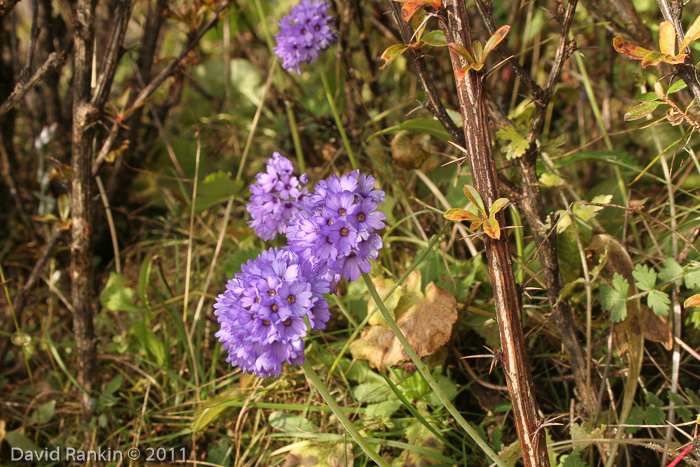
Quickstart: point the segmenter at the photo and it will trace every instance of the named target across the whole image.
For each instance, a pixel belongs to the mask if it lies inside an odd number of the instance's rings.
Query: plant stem
[[[295,116],[290,102],[285,100],[285,104],[287,116],[289,121],[290,129],[299,167],[300,173],[306,173],[306,168],[305,161],[298,130]]]
[[[381,467],[390,467],[388,463],[373,449],[345,415],[342,409],[334,399],[318,375],[312,367],[306,358],[301,367],[311,384],[320,394],[326,403],[353,438],[369,457]]]
[[[375,303],[381,312],[383,317],[416,366],[418,370],[447,410],[464,430],[468,434],[496,465],[500,467],[505,467],[504,463],[485,441],[481,437],[471,424],[460,414],[444,393],[430,372],[430,371],[420,359],[392,317],[378,293],[368,274],[363,272],[362,276]]]
[[[331,108],[332,114],[341,136],[344,145],[351,163],[353,170],[357,170],[359,168],[343,125],[342,120],[337,110],[334,99],[328,81],[325,71],[321,70],[320,74],[325,93]]]

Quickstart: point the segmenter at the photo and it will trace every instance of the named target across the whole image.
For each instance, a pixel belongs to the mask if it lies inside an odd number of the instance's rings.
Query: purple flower
[[[324,50],[337,40],[333,17],[326,12],[331,5],[320,1],[302,0],[299,4],[291,9],[289,14],[280,21],[280,33],[275,36],[278,45],[273,49],[282,62],[282,67],[289,71],[295,70],[300,76],[301,72],[300,63],[306,63],[311,64],[316,60],[320,51]]]
[[[298,178],[293,176],[293,165],[288,159],[275,152],[266,165],[266,172],[257,174],[256,181],[250,188],[252,194],[247,209],[252,219],[248,224],[262,240],[273,240],[277,235],[285,233],[287,221],[299,210],[299,199],[305,196],[307,191]],[[303,180],[308,180],[304,176]]]
[[[353,280],[359,278],[361,272],[370,272],[369,260],[377,258],[379,250],[382,246],[381,237],[374,232],[384,227],[385,214],[377,211],[378,203],[384,201],[384,191],[374,189],[374,177],[362,175],[357,170],[340,177],[334,175],[318,183],[312,192],[299,202],[301,210],[288,222],[287,235],[289,248],[310,263],[317,273],[334,284],[342,278]]]
[[[327,303],[322,294],[330,290],[329,282],[317,276],[314,270],[300,259],[298,255],[287,248],[272,248],[262,253],[254,260],[249,261],[241,267],[241,272],[228,282],[225,292],[218,297],[214,306],[221,328],[216,334],[228,354],[227,362],[240,367],[244,373],[253,373],[261,377],[280,376],[283,361],[297,366],[304,362],[304,343],[302,339],[307,331],[306,317],[313,329],[323,329],[330,316]]]

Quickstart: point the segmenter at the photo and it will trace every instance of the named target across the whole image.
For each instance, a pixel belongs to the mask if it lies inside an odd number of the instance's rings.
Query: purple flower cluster
[[[293,171],[293,165],[288,159],[275,152],[266,165],[266,172],[257,174],[256,181],[250,188],[252,194],[247,209],[253,219],[247,224],[253,228],[257,236],[264,240],[272,240],[279,234],[285,233],[287,223],[298,210],[299,199],[306,195],[307,189],[302,186],[308,182],[306,175],[300,176],[301,180],[292,175]]]
[[[282,62],[282,67],[289,71],[295,70],[297,74],[301,74],[300,63],[306,63],[311,64],[316,60],[320,51],[324,50],[337,40],[335,31],[334,18],[327,13],[330,4],[319,1],[302,0],[299,4],[291,9],[289,14],[280,21],[280,33],[275,36],[278,45],[273,49]]]
[[[315,274],[308,262],[301,261],[298,255],[286,248],[271,248],[241,267],[242,271],[229,281],[225,292],[219,296],[214,306],[221,328],[216,335],[228,352],[227,362],[240,367],[244,373],[254,373],[260,377],[279,376],[283,361],[299,366],[304,360],[304,338],[307,327],[305,317],[313,330],[323,329],[330,316],[327,300],[322,295],[330,291],[330,284]]]
[[[290,220],[287,229],[287,237],[290,249],[299,255],[302,260],[310,262],[317,273],[333,283],[338,281],[341,277],[354,281],[364,272],[370,272],[370,260],[376,258],[382,245],[381,237],[374,230],[384,228],[385,213],[377,211],[378,203],[384,202],[384,191],[374,189],[375,179],[371,176],[361,175],[358,170],[339,177],[334,175],[316,185],[314,193],[306,196],[300,203],[301,210]]]
[[[376,258],[382,245],[381,237],[374,230],[384,228],[385,215],[377,211],[379,203],[384,202],[384,191],[374,189],[375,179],[355,171],[340,177],[334,175],[318,183],[312,194],[300,185],[308,183],[306,176],[294,177],[292,162],[277,153],[268,161],[265,173],[258,174],[251,188],[251,201],[247,208],[253,219],[249,224],[262,239],[272,239],[279,233],[286,233],[289,245],[281,249],[273,248],[242,265],[242,271],[229,281],[225,292],[219,296],[214,306],[221,328],[217,335],[228,354],[227,362],[240,367],[244,373],[253,373],[261,377],[279,376],[283,361],[297,366],[303,363],[307,326],[314,330],[323,330],[331,315],[323,293],[330,293],[340,279],[357,280],[361,271],[370,272],[370,260]]]

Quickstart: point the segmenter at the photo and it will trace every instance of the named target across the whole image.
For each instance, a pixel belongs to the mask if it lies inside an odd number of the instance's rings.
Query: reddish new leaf
[[[384,68],[404,53],[407,49],[406,45],[400,44],[396,44],[387,48],[384,52],[381,57],[382,60],[386,60],[384,64],[380,66],[380,70]]]
[[[458,208],[454,208],[449,210],[444,213],[444,218],[449,220],[460,221],[479,221],[480,219],[478,216],[466,210]]]
[[[476,232],[479,228],[484,222],[484,220],[477,220],[479,221],[474,221],[470,226],[470,230]]]
[[[500,28],[489,38],[484,47],[484,58],[486,58],[491,52],[505,37],[508,34],[510,27],[509,25],[505,25]]]
[[[619,53],[623,54],[628,58],[638,60],[643,60],[648,54],[652,53],[651,51],[641,47],[631,44],[624,40],[621,36],[615,37],[613,42],[615,50]]]
[[[662,53],[672,56],[675,56],[675,52],[676,32],[674,27],[672,23],[668,21],[665,21],[660,24],[659,41],[660,49]]]
[[[459,55],[466,60],[471,64],[475,64],[476,63],[474,59],[468,50],[463,46],[459,44],[454,43],[447,44],[450,49]]]
[[[404,21],[409,22],[411,18],[414,14],[417,11],[423,6],[423,2],[408,2],[402,7],[401,14]]]
[[[461,82],[464,78],[469,70],[473,68],[473,66],[474,65],[470,64],[458,70],[457,71],[455,75],[456,75],[457,82]]]
[[[684,303],[684,307],[686,308],[693,307],[700,307],[700,294],[695,294],[687,299]]]
[[[483,222],[483,228],[486,234],[490,237],[494,239],[500,239],[501,231],[498,222],[495,218],[491,217]]]
[[[680,47],[679,53],[683,53],[690,43],[700,38],[700,17],[699,15],[688,29]]]

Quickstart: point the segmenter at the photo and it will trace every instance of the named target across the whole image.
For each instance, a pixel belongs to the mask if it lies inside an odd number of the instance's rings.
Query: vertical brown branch
[[[521,294],[515,279],[507,237],[503,235],[501,239],[497,240],[486,237],[485,241],[488,264],[492,282],[507,382],[525,467],[548,467],[549,463],[544,432],[539,430],[540,420],[534,393],[529,361],[525,344],[521,316]],[[483,75],[473,70],[469,71],[463,80],[457,79],[457,72],[467,63],[457,54],[450,50],[450,56],[457,86],[457,92],[463,119],[466,144],[474,186],[481,195],[486,205],[490,207],[499,196],[497,171],[489,137],[483,99]],[[470,29],[463,0],[446,0],[447,21],[441,24],[449,42],[455,42],[471,50]],[[505,225],[505,218],[502,212],[497,215],[498,224]]]
[[[87,393],[81,393],[81,416],[84,421],[89,421],[92,414],[91,397],[96,381],[96,340],[94,332],[92,300],[93,291],[91,234],[93,229],[92,220],[92,190],[91,163],[94,134],[93,126],[97,113],[95,108],[91,104],[91,80],[93,49],[95,0],[78,0],[75,17],[76,23],[74,47],[73,93],[74,97],[73,112],[71,170],[73,176],[71,186],[71,297],[74,310],[74,331],[76,343],[78,366],[78,381]]]

